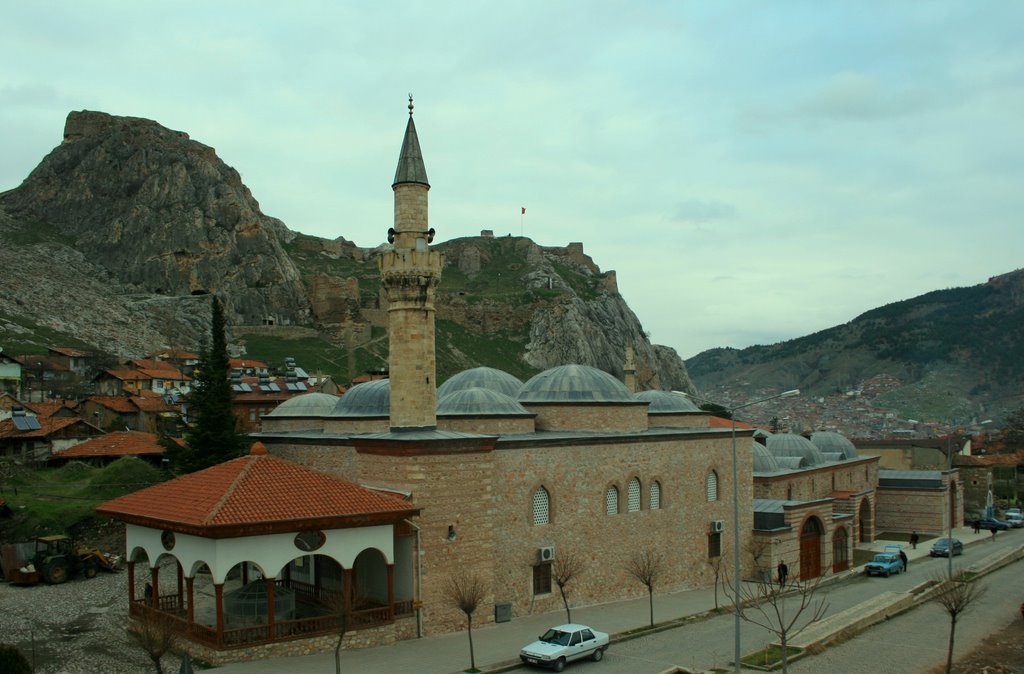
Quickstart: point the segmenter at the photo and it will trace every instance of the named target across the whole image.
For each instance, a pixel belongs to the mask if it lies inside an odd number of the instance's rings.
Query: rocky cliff
[[[273,325],[315,328],[334,362],[346,358],[359,369],[386,363],[386,310],[380,292],[376,249],[359,248],[342,238],[328,240],[291,232],[281,221],[264,215],[235,170],[222,162],[211,148],[152,121],[93,112],[71,112],[61,142],[17,188],[0,195],[0,234],[8,245],[0,246],[0,343],[31,343],[29,325],[45,328],[34,332],[36,343],[50,330],[122,356],[135,356],[166,346],[198,347],[205,336],[209,303],[203,295],[216,292],[224,301],[232,333],[257,332],[263,340],[274,337]],[[614,272],[603,272],[584,252],[582,242],[549,249],[522,238],[482,235],[436,244],[447,259],[437,299],[439,378],[483,363],[522,376],[567,362],[592,365],[621,377],[627,346],[635,351],[638,388],[692,389],[684,364],[674,350],[650,344],[639,321],[617,292]]]

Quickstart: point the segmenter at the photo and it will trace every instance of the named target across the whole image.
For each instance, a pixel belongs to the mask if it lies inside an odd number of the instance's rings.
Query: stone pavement
[[[342,651],[342,672],[374,673],[453,674],[470,666],[467,634],[463,632],[403,641],[389,646]],[[496,672],[518,663],[518,650],[551,626],[566,622],[564,611],[519,617],[509,622],[473,629],[473,639],[476,665],[482,672]],[[573,621],[591,625],[612,635],[612,641],[628,637],[625,633],[649,626],[649,600],[640,598],[572,609]],[[334,653],[320,654],[231,664],[209,670],[218,674],[264,674],[321,672],[328,674],[334,673]],[[715,592],[713,587],[654,596],[654,623],[667,623],[689,617],[698,618],[708,614],[715,608]],[[974,534],[970,527],[954,529],[953,536],[968,545],[992,539],[988,531]],[[914,559],[927,556],[933,540],[925,540],[915,550],[903,542],[912,569]],[[837,576],[829,582],[838,582],[863,570],[858,567]],[[890,541],[880,540],[861,548],[880,550]],[[719,590],[718,597],[719,606],[727,605],[728,600]]]

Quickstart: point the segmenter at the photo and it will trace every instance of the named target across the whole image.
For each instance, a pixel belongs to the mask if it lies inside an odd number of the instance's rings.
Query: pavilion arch
[[[846,526],[839,526],[834,530],[832,538],[832,570],[834,574],[848,569],[850,564],[850,542],[848,532]]]

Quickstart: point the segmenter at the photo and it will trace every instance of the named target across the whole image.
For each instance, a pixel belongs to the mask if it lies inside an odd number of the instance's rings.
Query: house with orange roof
[[[229,361],[229,367],[232,371],[236,371],[245,377],[256,377],[268,374],[269,368],[266,363],[255,359],[239,358],[231,358]]]
[[[93,378],[97,395],[112,396],[136,393],[142,390],[147,390],[151,388],[151,377],[134,368],[125,367],[117,368],[104,368]]]
[[[36,417],[32,415],[18,415],[16,410],[11,418],[0,421],[0,456],[11,456],[27,462],[46,462],[54,452],[71,447],[103,433],[100,429],[78,417]]]
[[[174,366],[181,372],[191,377],[201,357],[198,354],[180,349],[164,349],[153,353],[148,356],[149,359],[168,363]]]
[[[162,395],[172,391],[182,394],[189,394],[192,378],[182,372],[178,368],[171,364],[163,361],[147,359],[133,359],[127,364],[150,378],[147,390]]]
[[[171,432],[176,425],[179,414],[175,407],[167,403],[163,397],[148,391],[143,391],[136,393],[117,396],[89,396],[79,405],[81,416],[100,428],[107,429],[142,431],[150,433]]]
[[[161,614],[184,638],[177,643],[193,656],[216,665],[269,652],[266,647],[300,638],[327,643],[336,641],[339,612],[345,611],[349,633],[394,624],[396,618],[413,615],[419,538],[410,522],[420,510],[401,494],[374,490],[269,454],[261,443],[255,443],[250,454],[98,505],[97,512],[126,523],[129,616],[137,621]],[[167,578],[167,560],[173,561],[173,575]]]
[[[165,449],[158,443],[158,435],[137,431],[120,431],[100,435],[68,448],[55,451],[51,456],[51,463],[64,463],[70,460],[80,460],[104,465],[122,457],[131,456],[153,460],[159,463]]]
[[[61,364],[63,368],[80,376],[84,375],[88,370],[95,358],[94,354],[72,347],[48,347],[48,352],[50,356],[50,360]]]

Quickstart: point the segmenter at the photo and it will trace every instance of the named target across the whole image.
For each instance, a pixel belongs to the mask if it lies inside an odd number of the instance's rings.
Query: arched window
[[[707,501],[718,501],[718,477],[716,472],[713,470],[708,474],[707,483]]]
[[[533,525],[540,525],[549,523],[550,519],[550,497],[548,492],[544,487],[540,487],[534,492],[532,505],[533,517]]]
[[[618,514],[618,501],[619,493],[617,488],[613,485],[609,485],[606,492],[606,512],[610,515]]]
[[[635,477],[628,482],[627,497],[627,506],[629,512],[638,512],[641,508],[641,484],[639,478]]]
[[[661,490],[659,481],[653,481],[650,486],[649,491],[649,509],[654,510],[660,509],[661,506],[660,501],[660,494]]]

